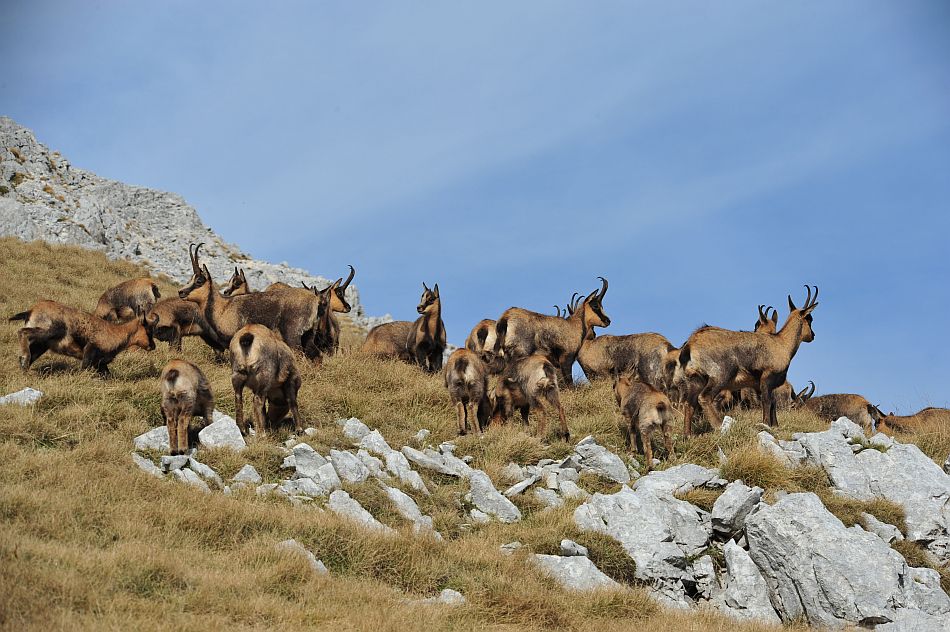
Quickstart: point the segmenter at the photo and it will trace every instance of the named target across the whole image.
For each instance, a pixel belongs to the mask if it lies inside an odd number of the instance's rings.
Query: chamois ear
[[[202,264],[202,269],[206,279],[210,280],[211,276],[206,264]]]
[[[771,320],[777,327],[778,321],[778,313],[777,309],[773,308],[773,313],[771,319]]]
[[[430,290],[424,281],[422,284],[425,291],[430,291]]]
[[[439,295],[439,286],[437,282],[434,286],[433,291],[436,297],[440,296]]]
[[[794,303],[790,294],[788,296],[788,304],[791,312],[792,311],[793,312],[797,310],[797,308]]]
[[[246,278],[245,271],[242,269],[240,269],[240,276],[242,280],[245,284],[247,284],[247,280]]]

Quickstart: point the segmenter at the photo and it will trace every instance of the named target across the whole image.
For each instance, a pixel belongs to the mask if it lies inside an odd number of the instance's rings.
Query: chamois
[[[897,431],[922,431],[945,430],[950,428],[950,408],[926,407],[913,415],[901,416],[891,413],[887,415],[882,415],[879,421],[879,430]]]
[[[134,319],[149,311],[161,295],[158,286],[149,278],[140,278],[126,281],[106,290],[99,298],[93,314],[112,323]]]
[[[319,305],[326,305],[322,318],[318,324],[315,339],[315,348],[321,357],[325,354],[334,355],[339,349],[341,327],[335,314],[351,312],[351,306],[345,296],[345,292],[355,275],[355,269],[349,264],[350,272],[345,281],[340,278],[323,290],[319,290],[314,287],[308,287],[304,284],[304,288],[309,290],[317,296]]]
[[[647,469],[652,468],[652,434],[657,430],[661,430],[668,458],[674,455],[671,434],[671,428],[674,417],[672,403],[662,391],[650,385],[634,379],[630,374],[621,374],[614,380],[614,394],[621,413],[622,420],[620,430],[627,450],[631,448],[631,435],[635,437],[636,449],[644,455]]]
[[[441,302],[438,283],[431,290],[423,283],[424,290],[421,296],[417,311],[421,316],[413,322],[405,321],[396,321],[375,326],[369,333],[361,348],[361,352],[383,357],[396,358],[409,363],[416,363],[428,372],[436,372],[442,369],[443,355],[446,344],[446,333],[441,317]]]
[[[92,368],[101,374],[109,374],[108,365],[119,353],[128,348],[155,349],[153,331],[158,317],[144,315],[124,323],[112,323],[92,314],[52,301],[35,302],[30,309],[10,317],[9,321],[26,321],[18,333],[20,347],[19,364],[24,371],[28,370],[32,363],[48,350],[81,360],[81,368]]]
[[[214,337],[223,345],[229,345],[236,331],[249,324],[261,324],[277,332],[292,349],[304,350],[303,340],[305,335],[313,330],[317,316],[317,297],[306,291],[255,292],[235,297],[224,297],[220,295],[206,265],[199,265],[198,254],[202,244],[198,244],[190,254],[194,274],[186,286],[179,290],[179,297],[197,304]]]
[[[558,370],[546,357],[540,354],[513,359],[508,361],[495,389],[495,399],[492,415],[492,423],[500,423],[510,418],[515,408],[519,410],[525,425],[528,425],[528,420],[531,409],[541,407],[543,412],[538,423],[537,434],[544,439],[546,435],[546,418],[550,411],[542,405],[543,400],[557,410],[559,424],[556,433],[557,437],[566,441],[570,438],[563,408],[560,401],[558,383]]]
[[[503,369],[503,358],[495,355],[495,349],[496,333],[495,329],[496,321],[491,319],[483,319],[474,327],[465,342],[465,348],[477,353],[491,374],[496,374]]]
[[[790,363],[802,342],[811,342],[815,337],[812,327],[812,312],[817,305],[818,287],[813,300],[810,287],[806,286],[808,293],[803,308],[797,308],[789,295],[788,300],[790,313],[781,330],[774,334],[729,331],[716,328],[701,328],[691,335],[680,351],[679,362],[687,383],[686,410],[684,429],[686,436],[691,434],[692,417],[700,406],[709,423],[717,429],[722,422],[714,399],[721,391],[734,388],[737,378],[750,379],[755,383],[762,402],[763,422],[771,426],[777,426],[776,403],[772,392],[785,381]]]
[[[297,405],[297,395],[302,381],[289,346],[282,341],[279,336],[263,325],[251,324],[240,329],[233,336],[230,345],[232,372],[231,380],[235,398],[236,421],[243,434],[247,434],[247,425],[244,419],[243,402],[243,391],[245,387],[251,390],[253,397],[252,411],[255,429],[260,438],[266,433],[265,418],[271,427],[283,419],[289,410],[298,433],[304,431]]]
[[[231,297],[243,295],[252,292],[246,278],[244,270],[235,266],[234,272],[229,280],[227,285],[221,290],[221,295],[225,297]]]
[[[882,415],[877,408],[861,395],[851,394],[830,394],[814,397],[815,387],[814,382],[809,382],[810,386],[793,396],[793,408],[802,408],[810,411],[824,420],[833,421],[841,417],[846,417],[852,421],[860,424],[868,433],[872,432]]]
[[[172,350],[181,352],[182,348],[182,338],[186,336],[198,336],[207,344],[218,353],[222,353],[227,349],[226,345],[221,343],[212,331],[196,303],[178,298],[169,298],[158,301],[151,310],[150,314],[158,317],[154,332],[154,338],[166,342]]]
[[[459,435],[465,435],[470,424],[480,435],[488,414],[488,370],[477,353],[464,347],[456,350],[448,357],[444,372],[444,380],[452,402],[456,406]]]
[[[199,368],[190,362],[176,359],[168,362],[161,373],[160,388],[162,397],[161,412],[167,425],[171,455],[186,454],[190,450],[189,437],[189,427],[193,416],[203,416],[204,425],[211,423],[214,406],[214,400],[209,382]]]
[[[668,389],[671,383],[675,360],[670,354],[676,349],[664,336],[656,333],[643,333],[618,336],[604,335],[585,339],[577,356],[577,360],[588,379],[604,378],[623,373],[632,373],[639,380],[660,389]]]
[[[565,384],[573,384],[572,366],[590,329],[594,327],[608,327],[610,320],[603,310],[602,301],[608,287],[607,280],[601,277],[602,289],[591,292],[566,319],[542,314],[519,308],[512,307],[505,311],[496,323],[495,355],[505,355],[506,363],[538,353],[542,355],[558,367]]]

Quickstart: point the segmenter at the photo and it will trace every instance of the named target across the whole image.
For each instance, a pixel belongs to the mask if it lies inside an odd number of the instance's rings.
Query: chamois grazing
[[[925,431],[946,430],[950,429],[950,408],[927,407],[913,415],[901,416],[891,413],[887,415],[882,415],[879,421],[879,431]]]
[[[20,346],[19,364],[25,372],[47,350],[81,360],[81,369],[92,368],[101,374],[109,374],[108,365],[119,353],[129,348],[155,349],[153,331],[158,317],[145,315],[123,323],[112,323],[92,314],[52,301],[35,302],[30,309],[10,317],[9,321],[25,321],[24,326],[17,332]]]
[[[807,409],[824,420],[833,421],[841,417],[846,417],[852,421],[861,425],[868,433],[872,432],[882,416],[882,412],[861,395],[853,394],[828,394],[814,397],[815,387],[814,382],[809,382],[810,386],[793,396],[792,407]]]
[[[221,290],[221,296],[228,297],[238,296],[250,293],[252,291],[246,278],[244,270],[235,266],[234,272],[229,280],[227,285]]]
[[[470,426],[480,434],[489,414],[488,393],[488,370],[477,353],[464,347],[454,351],[448,358],[444,372],[444,380],[452,402],[456,406],[459,435],[466,435]]]
[[[149,278],[139,278],[123,282],[105,291],[98,300],[94,313],[98,317],[111,322],[120,322],[139,317],[149,311],[161,295],[158,286]]]
[[[556,433],[559,438],[565,441],[569,440],[569,433],[563,408],[560,402],[557,369],[544,355],[535,354],[530,356],[510,360],[501,375],[495,391],[495,398],[492,415],[492,423],[500,423],[510,418],[516,407],[519,411],[526,426],[531,409],[540,407],[544,413],[540,416],[536,434],[542,438],[546,436],[546,417],[550,412],[542,403],[547,402],[548,406],[557,410],[559,424]]]
[[[243,391],[246,386],[253,394],[252,414],[257,435],[262,438],[266,432],[265,421],[272,427],[290,412],[298,433],[304,431],[297,405],[297,395],[302,381],[294,360],[292,351],[277,335],[265,326],[252,323],[235,332],[230,344],[232,372],[231,380],[235,398],[236,421],[242,433],[247,434],[247,425],[244,419]]]
[[[190,448],[189,437],[189,427],[193,416],[201,416],[205,425],[211,423],[214,406],[214,401],[210,385],[202,371],[191,362],[177,359],[167,363],[160,376],[160,389],[162,397],[161,410],[163,418],[167,425],[171,455],[187,454]]]
[[[632,373],[638,380],[664,390],[670,388],[676,359],[675,354],[676,348],[662,335],[655,333],[643,333],[616,336],[612,335],[603,335],[585,339],[577,356],[577,360],[588,379],[605,378],[623,373]]]
[[[188,284],[179,290],[179,297],[197,304],[214,337],[223,345],[229,345],[236,331],[249,324],[261,324],[277,332],[291,348],[305,351],[303,342],[306,336],[311,335],[317,318],[318,299],[312,292],[304,291],[256,292],[234,297],[223,297],[219,293],[207,267],[199,263],[199,251],[202,244],[198,244],[190,253],[193,275]]]
[[[505,311],[496,323],[495,355],[505,355],[506,363],[535,354],[540,354],[558,367],[565,384],[573,384],[572,367],[584,340],[592,327],[608,327],[610,320],[603,310],[602,301],[609,283],[601,277],[602,289],[590,292],[566,319],[512,307]]]
[[[647,469],[651,469],[653,456],[651,439],[654,431],[661,430],[668,459],[674,455],[671,433],[674,418],[672,403],[662,391],[648,384],[636,380],[629,374],[621,374],[614,380],[614,394],[621,413],[622,420],[619,427],[625,446],[629,450],[631,446],[631,435],[635,436],[636,450],[644,455]]]
[[[444,324],[441,318],[441,302],[438,283],[431,290],[423,282],[423,292],[416,310],[421,316],[413,322],[405,321],[396,321],[376,326],[369,333],[361,348],[361,352],[382,357],[396,358],[409,363],[417,364],[429,372],[436,372],[442,369],[443,355],[446,345],[446,336]]]
[[[491,319],[482,319],[471,331],[465,342],[465,348],[477,353],[486,366],[490,373],[494,374],[500,371],[503,367],[503,363],[498,362],[499,358],[495,354],[495,349],[496,333],[495,329],[496,321]]]
[[[227,349],[226,345],[221,343],[211,330],[197,304],[193,302],[177,298],[167,298],[159,301],[154,305],[149,314],[158,317],[154,330],[154,338],[166,342],[172,350],[181,352],[182,348],[182,338],[188,336],[198,336],[216,352],[221,353]]]
[[[776,404],[773,393],[785,381],[789,365],[802,342],[811,342],[815,337],[812,327],[812,312],[817,305],[818,287],[813,300],[811,287],[806,286],[808,293],[803,308],[797,308],[789,295],[788,300],[790,313],[781,330],[774,334],[729,331],[716,328],[701,328],[691,335],[680,351],[679,363],[686,381],[686,408],[684,431],[687,436],[692,432],[692,418],[699,408],[715,430],[721,425],[721,415],[714,400],[721,391],[735,389],[737,380],[749,379],[755,384],[760,395],[764,422],[771,426],[777,426]]]

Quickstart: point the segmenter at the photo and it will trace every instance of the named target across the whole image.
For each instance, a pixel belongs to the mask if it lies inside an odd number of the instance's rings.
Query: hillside
[[[697,599],[691,587],[686,612],[660,606],[651,597],[663,583],[643,578],[651,569],[636,564],[618,539],[580,527],[578,509],[619,497],[653,498],[645,482],[661,485],[663,471],[632,482],[635,492],[585,470],[576,484],[594,496],[588,501],[564,497],[561,508],[548,509],[536,493],[512,496],[522,518],[512,523],[474,521],[468,481],[414,466],[431,495],[390,479],[388,484],[412,497],[444,540],[418,535],[374,479],[342,488],[396,535],[366,530],[332,512],[325,498],[289,500],[277,494],[204,492],[184,483],[148,476],[130,458],[133,438],[161,424],[157,376],[172,355],[162,342],[156,351],[120,354],[106,380],[78,370],[76,361],[47,354],[26,375],[17,370],[16,323],[0,323],[0,395],[30,386],[45,393],[33,406],[0,405],[0,624],[4,629],[177,628],[504,629],[628,630],[632,623],[654,630],[759,630],[770,625],[737,621],[716,610],[716,598]],[[844,524],[872,527],[868,515],[901,528],[901,540],[889,547],[858,527],[844,532],[832,556],[861,566],[869,550],[899,565],[938,567],[932,538],[912,540],[917,518],[899,503],[882,498],[859,500],[836,493],[836,469],[806,463],[795,467],[759,446],[758,411],[740,416],[729,432],[676,440],[676,455],[659,469],[692,462],[717,478],[675,492],[654,492],[667,506],[687,507],[698,520],[724,492],[717,477],[761,487],[760,527],[769,512],[811,492]],[[299,407],[313,434],[296,438],[324,455],[354,446],[336,420],[354,417],[379,430],[392,447],[433,445],[455,438],[455,419],[440,378],[401,364],[363,358],[350,351],[359,339],[350,335],[343,352],[316,369],[300,359],[303,378]],[[0,239],[0,314],[9,315],[44,297],[91,308],[103,288],[148,271],[85,249]],[[610,451],[623,455],[610,385],[597,383],[562,394],[573,442],[544,444],[516,423],[483,437],[458,438],[454,454],[472,456],[470,466],[484,471],[500,490],[515,482],[508,463],[527,465],[572,455],[573,443],[588,434]],[[228,482],[246,463],[254,466],[266,483],[279,483],[290,474],[281,468],[290,434],[286,428],[264,439],[250,438],[245,451],[200,448],[195,456]],[[589,548],[589,559],[620,586],[592,592],[570,592],[532,563],[532,554],[557,554],[565,537]],[[804,413],[782,412],[776,438],[812,450],[837,449],[822,421]],[[183,355],[201,366],[211,380],[219,411],[234,415],[229,370],[198,340],[187,338]],[[715,577],[725,583],[739,547],[708,536],[701,551],[682,560],[693,575],[705,559],[714,570],[709,593],[720,593]],[[950,453],[950,434],[945,429],[896,439],[918,446],[938,464]],[[912,585],[920,585],[899,612],[934,620],[915,608],[939,611],[943,602],[918,572]],[[292,537],[325,563],[329,574],[315,574],[305,558],[274,546]],[[461,592],[466,602],[455,606],[414,604],[447,588]],[[866,443],[845,451],[886,456],[887,448]],[[871,549],[848,549],[858,534],[876,542]],[[880,623],[879,615],[852,614],[842,605],[842,614]],[[499,548],[512,541],[525,545],[509,556]],[[159,285],[166,295],[176,287],[163,277]],[[944,590],[950,589],[950,573],[942,569]],[[421,428],[432,432],[424,441],[415,437]],[[869,582],[881,584],[869,566]],[[158,451],[143,452],[157,463]],[[635,519],[650,518],[646,507]],[[879,599],[891,599],[881,586]]]

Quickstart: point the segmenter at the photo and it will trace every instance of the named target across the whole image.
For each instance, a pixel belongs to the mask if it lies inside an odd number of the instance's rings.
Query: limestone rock
[[[198,461],[192,457],[188,457],[188,467],[205,480],[213,482],[220,488],[224,487],[223,481],[214,469]]]
[[[661,471],[654,471],[647,475],[636,480],[632,486],[635,490],[650,490],[658,494],[666,494],[685,493],[718,480],[718,470],[707,468],[693,464],[684,464]]]
[[[371,475],[369,468],[355,455],[346,451],[331,450],[329,456],[331,462],[340,478],[350,483],[360,483],[366,481]]]
[[[229,448],[233,450],[240,451],[246,448],[246,443],[235,420],[225,415],[221,415],[218,419],[200,430],[198,435],[200,446],[208,448],[214,448],[218,447]]]
[[[581,466],[583,471],[590,471],[616,482],[624,484],[629,483],[631,479],[630,473],[620,457],[596,443],[595,439],[589,435],[580,441],[575,447],[576,462]]]
[[[231,480],[235,482],[241,482],[256,485],[262,483],[262,478],[254,467],[249,464],[245,464]]]
[[[719,609],[739,619],[749,619],[772,624],[780,624],[781,620],[770,603],[768,587],[762,574],[756,566],[747,552],[730,540],[724,545],[723,550],[726,566],[726,581],[722,592],[714,602]]]
[[[393,450],[385,455],[386,469],[403,483],[407,484],[414,489],[428,495],[429,491],[420,475],[411,468],[407,459],[402,453]]]
[[[350,497],[348,493],[342,490],[335,490],[330,496],[327,506],[330,510],[339,515],[350,519],[358,523],[371,530],[377,531],[388,535],[392,535],[396,533],[392,528],[380,522],[374,517],[354,499]]]
[[[384,485],[381,486],[395,506],[400,515],[414,523],[414,529],[415,533],[431,534],[437,539],[442,540],[441,535],[434,530],[432,518],[423,514],[414,500],[408,495],[398,489]]]
[[[172,470],[171,473],[173,477],[180,481],[198,488],[209,493],[211,491],[206,482],[192,470],[186,467],[183,468]]]
[[[729,536],[743,528],[746,516],[760,503],[764,489],[757,487],[750,487],[738,480],[728,485],[722,495],[717,498],[713,506],[711,515],[713,531]]]
[[[529,477],[514,485],[508,488],[504,493],[506,497],[510,498],[523,492],[532,485],[540,480],[540,476],[536,475]]]
[[[311,446],[305,443],[299,443],[293,447],[292,451],[293,463],[295,470],[294,478],[319,478],[318,470],[329,462]]]
[[[278,549],[287,551],[305,557],[311,567],[317,574],[324,575],[330,573],[322,561],[317,559],[314,554],[294,539],[289,539],[278,543],[276,546]]]
[[[189,461],[189,457],[186,455],[181,455],[169,456],[168,455],[160,457],[160,466],[163,472],[169,472],[180,469],[188,465]]]
[[[895,526],[881,521],[871,514],[867,513],[862,513],[863,522],[866,530],[879,536],[884,542],[889,544],[895,541],[902,541],[904,538],[899,529]]]
[[[465,598],[460,592],[447,588],[442,590],[438,596],[410,601],[410,603],[417,605],[443,605],[455,606],[467,603]]]
[[[149,459],[133,451],[130,453],[134,463],[145,473],[158,478],[164,478],[164,474],[161,468],[157,466]]]
[[[562,556],[582,556],[587,557],[589,553],[587,548],[569,539],[562,539],[560,543],[560,551]]]
[[[534,490],[534,494],[537,499],[548,508],[556,508],[564,505],[564,500],[553,490],[546,488],[538,488]]]
[[[420,451],[405,445],[401,451],[405,457],[420,467],[432,470],[441,474],[463,478],[467,478],[473,470],[470,466],[447,450],[440,453],[428,448]]]
[[[159,426],[148,431],[136,437],[133,441],[134,447],[138,450],[146,450],[169,451],[170,447],[167,426]]]
[[[364,437],[370,433],[370,430],[363,422],[356,418],[348,418],[350,419],[337,421],[338,424],[342,426],[343,433],[346,438],[356,443],[360,442]]]
[[[564,587],[570,590],[583,591],[601,588],[614,588],[620,586],[617,582],[599,570],[590,559],[584,556],[574,556],[566,557],[551,555],[534,554],[534,559],[541,568],[555,579]]]
[[[27,387],[13,393],[0,397],[0,405],[14,404],[24,406],[35,404],[43,395],[43,392],[29,387]]]
[[[468,497],[478,510],[494,516],[502,522],[509,523],[515,522],[521,519],[521,512],[513,503],[496,489],[488,475],[480,470],[474,470],[469,477],[471,488]]]
[[[364,466],[366,466],[372,476],[381,480],[386,480],[390,478],[389,474],[385,471],[383,462],[377,458],[369,454],[366,450],[360,449],[357,453],[357,457]]]
[[[568,480],[561,480],[559,483],[559,491],[564,498],[571,499],[580,499],[582,500],[588,498],[590,494],[578,486],[575,482]]]

